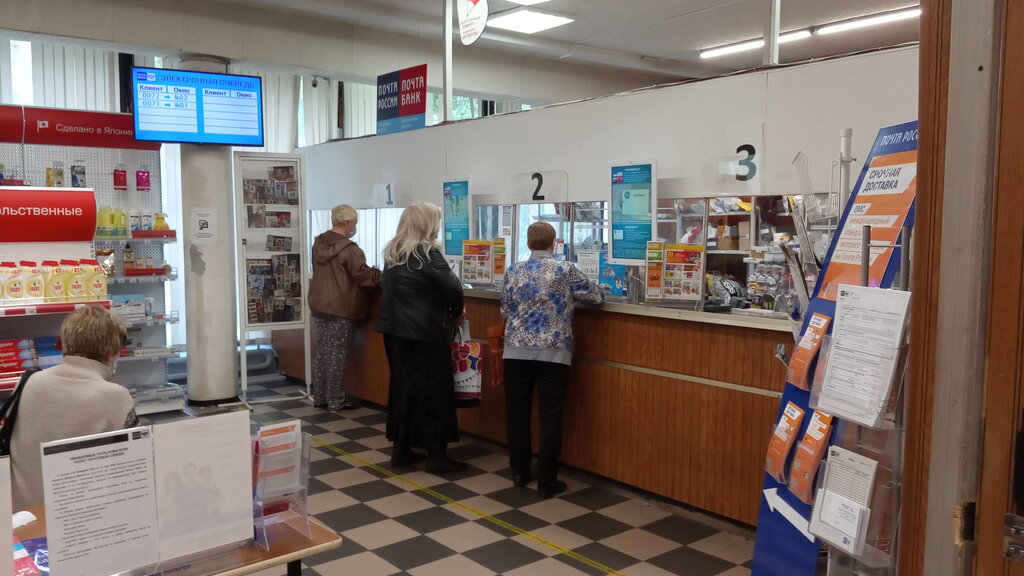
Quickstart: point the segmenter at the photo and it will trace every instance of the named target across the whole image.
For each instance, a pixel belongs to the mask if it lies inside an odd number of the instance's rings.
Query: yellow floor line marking
[[[441,501],[461,508],[485,520],[514,532],[559,552],[582,563],[614,576],[624,576],[623,574],[596,561],[560,546],[550,541],[502,520],[498,519],[468,505],[464,504],[392,471],[377,465],[313,437],[314,442],[323,447],[355,461],[361,465],[371,468],[387,476],[398,480]]]

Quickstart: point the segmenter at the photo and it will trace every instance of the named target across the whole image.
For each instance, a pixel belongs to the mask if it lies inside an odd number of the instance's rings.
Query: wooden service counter
[[[563,463],[747,524],[756,524],[767,447],[784,384],[785,366],[774,358],[775,344],[784,343],[791,349],[793,341],[788,322],[639,305],[608,303],[600,307],[578,308],[574,324],[576,346],[565,412],[562,459]],[[386,406],[388,373],[382,337],[373,330],[374,301],[370,317],[359,326],[345,391],[353,396]],[[504,389],[490,387],[486,372],[481,406],[457,411],[460,429],[505,444]],[[502,324],[496,293],[469,289],[465,303],[473,338],[486,342],[486,327]]]

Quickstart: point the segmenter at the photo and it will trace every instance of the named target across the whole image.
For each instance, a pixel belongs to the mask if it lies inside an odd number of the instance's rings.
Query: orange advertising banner
[[[916,196],[917,150],[912,150],[875,157],[866,173],[840,234],[824,277],[820,296],[835,302],[839,284],[860,284],[862,265],[862,248],[863,226],[871,226],[870,243],[888,246],[870,247],[869,286],[879,287],[894,250],[892,245],[898,242],[901,230]]]

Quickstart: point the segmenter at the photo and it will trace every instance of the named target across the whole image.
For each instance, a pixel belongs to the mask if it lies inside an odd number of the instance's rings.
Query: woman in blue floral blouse
[[[513,265],[506,274],[501,300],[501,311],[506,320],[504,355],[504,376],[507,398],[507,432],[513,481],[516,486],[525,486],[530,480],[531,446],[530,418],[534,387],[538,392],[540,435],[537,475],[538,498],[549,498],[564,491],[567,485],[556,477],[561,446],[562,418],[573,349],[572,321],[575,301],[602,303],[604,298],[601,290],[572,264],[555,260],[552,254],[556,233],[551,224],[536,222],[527,229],[527,243],[532,252],[528,260]]]

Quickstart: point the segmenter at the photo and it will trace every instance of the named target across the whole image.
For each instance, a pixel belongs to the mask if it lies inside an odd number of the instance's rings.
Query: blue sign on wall
[[[444,251],[447,256],[461,256],[463,252],[463,240],[470,240],[470,211],[469,182],[464,180],[443,182],[443,214],[444,236]]]

